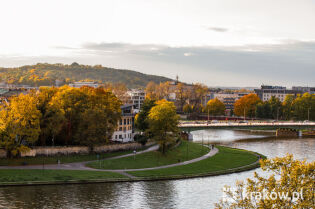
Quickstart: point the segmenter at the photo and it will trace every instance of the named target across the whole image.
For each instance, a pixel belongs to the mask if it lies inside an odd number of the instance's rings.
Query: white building
[[[116,141],[124,143],[127,142],[133,141],[134,133],[133,134],[134,115],[133,110],[134,112],[134,105],[130,104],[128,104],[121,106],[121,109],[122,113],[121,119],[118,123],[118,125],[112,137],[112,141]]]
[[[96,88],[100,85],[96,82],[75,82],[68,85],[71,87],[79,88],[83,86],[87,86],[95,88]]]
[[[279,99],[282,103],[287,95],[292,95],[296,96],[297,94],[301,94],[304,92],[302,91],[293,89],[291,90],[286,89],[286,87],[278,86],[267,86],[263,85],[262,84],[261,89],[256,89],[254,90],[255,92],[259,97],[262,101],[266,101],[270,100],[271,97],[275,97]]]
[[[129,97],[129,102],[130,104],[134,104],[135,109],[140,110],[141,107],[145,99],[145,97],[146,95],[144,90],[140,89],[133,89],[127,92],[127,93]]]

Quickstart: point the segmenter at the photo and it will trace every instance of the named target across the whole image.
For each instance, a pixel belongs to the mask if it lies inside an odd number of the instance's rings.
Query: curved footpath
[[[126,172],[135,171],[141,171],[154,170],[192,164],[211,157],[217,154],[220,151],[216,148],[212,148],[207,154],[200,157],[191,160],[178,163],[156,167],[149,168],[131,169],[98,169],[87,167],[86,164],[96,161],[88,161],[82,162],[61,164],[39,165],[12,166],[0,166],[0,169],[38,169],[61,170],[77,170],[92,171],[113,172],[121,174],[129,178],[124,179],[123,178],[117,179],[113,179],[91,180],[73,180],[67,181],[45,182],[37,182],[15,183],[10,184],[10,183],[0,184],[0,186],[8,185],[37,185],[60,184],[65,184],[88,183],[118,182],[135,181],[165,180],[170,179],[181,179],[186,178],[201,177],[219,175],[226,174],[238,172],[249,170],[257,168],[259,164],[259,160],[261,156],[259,154],[253,153],[255,155],[259,158],[256,162],[243,166],[236,168],[227,169],[223,171],[192,175],[181,175],[175,176],[150,178],[146,177],[136,177]],[[140,154],[157,150],[160,146],[156,145],[144,150],[136,153],[136,155]],[[115,159],[127,157],[135,155],[133,152],[129,154],[108,158],[104,159]]]
[[[218,153],[218,150],[219,149],[215,148],[211,150],[205,155],[191,160],[178,163],[156,167],[149,168],[131,169],[97,169],[88,167],[85,165],[91,162],[96,162],[94,161],[89,161],[73,163],[60,164],[40,165],[36,165],[14,166],[0,166],[0,169],[39,169],[62,170],[82,170],[93,171],[114,172],[119,173],[126,176],[130,178],[137,178],[125,172],[134,171],[140,171],[153,170],[178,166],[185,165],[197,162],[208,158]],[[160,145],[156,145],[144,150],[136,153],[136,155],[137,155],[148,152],[154,151],[158,149]],[[123,158],[135,155],[133,152],[129,154],[113,157],[104,159],[116,159]]]

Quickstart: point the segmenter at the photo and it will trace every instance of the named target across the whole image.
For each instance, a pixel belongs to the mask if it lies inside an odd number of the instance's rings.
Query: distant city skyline
[[[107,67],[135,70],[147,74],[160,75],[175,79],[177,74],[180,80],[189,83],[203,83],[209,86],[248,87],[258,87],[262,84],[271,85],[281,85],[289,88],[293,86],[315,86],[315,29],[313,21],[315,17],[315,2],[311,0],[282,0],[274,1],[230,0],[195,1],[137,0],[133,1],[113,0],[102,1],[94,0],[89,1],[75,0],[63,1],[59,0],[49,1],[31,0],[27,1],[5,0],[1,2],[0,16],[2,32],[0,36],[0,67],[13,67],[41,62],[70,64],[76,62],[83,64],[95,65],[100,64]]]

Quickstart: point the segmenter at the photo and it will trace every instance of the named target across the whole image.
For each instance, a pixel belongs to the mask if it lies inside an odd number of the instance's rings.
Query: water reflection
[[[222,195],[222,189],[224,185],[229,185],[233,186],[236,180],[243,180],[253,176],[253,171],[239,173],[219,176],[171,181],[162,181],[123,183],[90,184],[80,185],[66,185],[44,186],[8,187],[0,188],[0,208],[153,208],[183,208],[183,209],[213,208],[213,204],[219,201]],[[265,134],[239,131],[221,130],[202,130],[204,131],[193,132],[195,141],[202,135],[209,138],[221,138],[223,142],[232,147],[246,149],[262,153],[268,157],[283,156],[288,152],[293,154],[296,158],[301,159],[305,158],[310,161],[315,160],[315,139],[311,138],[282,139],[270,138],[263,138]],[[248,138],[252,138],[249,140],[235,141],[236,140]],[[261,172],[260,169],[256,169],[257,172]]]

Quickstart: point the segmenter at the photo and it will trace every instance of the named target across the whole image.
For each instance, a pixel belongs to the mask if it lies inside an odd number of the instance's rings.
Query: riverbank
[[[68,184],[96,183],[117,182],[149,181],[162,180],[170,180],[200,177],[220,175],[239,172],[254,169],[259,167],[259,154],[248,151],[230,148],[221,146],[217,146],[219,153],[209,158],[196,162],[190,164],[167,168],[153,170],[125,172],[132,176],[131,178],[118,172],[98,171],[66,170],[46,170],[16,169],[0,170],[0,186],[11,186],[34,185]]]

